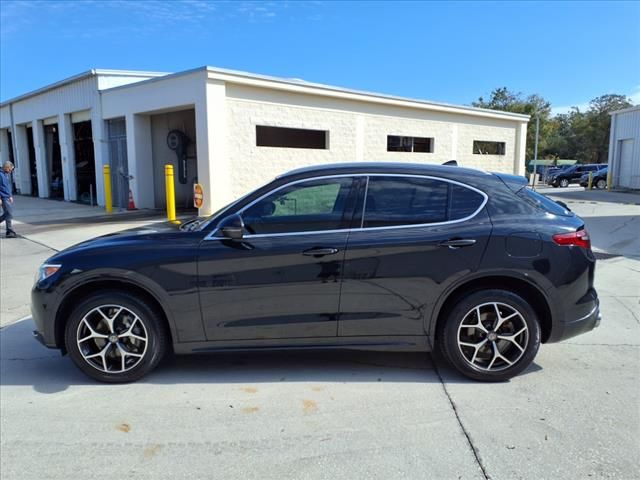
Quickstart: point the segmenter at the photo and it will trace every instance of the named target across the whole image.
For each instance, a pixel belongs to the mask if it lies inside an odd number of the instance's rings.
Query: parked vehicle
[[[552,176],[572,167],[574,165],[563,165],[561,166],[553,166],[545,168],[541,176],[544,183],[547,183]]]
[[[396,351],[429,351],[438,347],[455,368],[472,379],[487,381],[506,380],[530,366],[541,343],[556,342],[588,331],[600,324],[599,301],[593,284],[595,260],[583,221],[566,208],[527,187],[525,178],[455,167],[384,163],[355,163],[299,169],[279,177],[205,219],[194,219],[178,229],[169,224],[155,225],[103,236],[57,253],[41,266],[32,293],[32,311],[37,329],[34,334],[44,345],[67,352],[81,371],[103,382],[133,382],[152,370],[170,348],[178,354],[241,350],[295,349],[361,349]]]
[[[559,187],[565,188],[574,183],[578,183],[583,174],[591,172],[595,172],[600,169],[607,166],[602,164],[587,164],[583,165],[574,165],[566,169],[549,176],[547,184],[556,188]]]
[[[608,169],[609,168],[605,167],[593,173],[592,182],[592,186],[599,189],[603,189],[607,188],[607,181]],[[579,182],[580,186],[584,187],[588,187],[589,177],[589,173],[584,173],[581,177]]]

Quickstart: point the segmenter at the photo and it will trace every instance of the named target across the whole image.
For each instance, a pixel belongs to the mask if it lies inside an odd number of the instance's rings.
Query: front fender
[[[93,286],[99,291],[101,285],[105,288],[122,288],[123,290],[140,289],[153,298],[162,310],[167,320],[171,335],[174,340],[178,338],[179,333],[176,325],[174,313],[170,307],[168,294],[159,284],[147,277],[132,271],[114,268],[101,268],[85,272],[70,274],[56,286],[55,297],[51,299],[51,303],[49,307],[54,314],[54,329],[56,333],[56,343],[59,344],[59,334],[62,329],[59,323],[65,320],[61,315],[64,309],[69,306],[68,301],[71,299],[75,300],[75,293]]]

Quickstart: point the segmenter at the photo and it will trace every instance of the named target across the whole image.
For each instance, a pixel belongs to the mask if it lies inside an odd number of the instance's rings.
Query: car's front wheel
[[[565,188],[569,186],[569,180],[565,178],[564,178],[560,180],[560,187]]]
[[[155,308],[142,299],[127,293],[115,291],[93,294],[74,309],[65,328],[65,345],[70,356],[78,368],[87,375],[99,381],[111,383],[131,382],[137,380],[155,368],[167,350],[168,337],[159,313]]]
[[[440,349],[448,361],[462,374],[473,379],[483,381],[504,381],[520,373],[530,365],[538,351],[541,339],[541,330],[534,310],[523,298],[516,294],[505,290],[492,289],[474,292],[460,300],[450,312],[445,322],[440,327],[437,335]]]
[[[596,187],[599,189],[605,189],[607,184],[606,185],[606,180],[602,179],[598,179],[598,180],[596,183]]]

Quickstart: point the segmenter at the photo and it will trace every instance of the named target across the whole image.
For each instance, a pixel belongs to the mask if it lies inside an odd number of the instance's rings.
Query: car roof
[[[278,179],[292,177],[297,177],[323,175],[346,174],[351,173],[357,174],[372,173],[403,173],[410,174],[415,173],[425,175],[441,175],[446,176],[459,175],[483,178],[491,174],[485,171],[457,166],[449,165],[420,164],[416,163],[395,162],[347,162],[343,163],[334,163],[298,168],[285,173],[277,177]]]

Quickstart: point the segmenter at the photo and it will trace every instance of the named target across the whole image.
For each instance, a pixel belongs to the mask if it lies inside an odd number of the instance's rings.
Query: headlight
[[[44,264],[40,266],[40,267],[36,275],[35,282],[37,283],[44,280],[48,278],[57,272],[61,268],[61,264]]]

